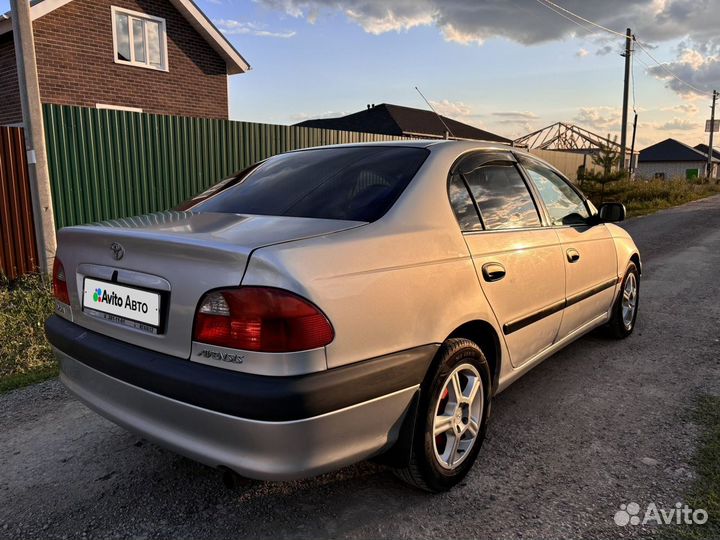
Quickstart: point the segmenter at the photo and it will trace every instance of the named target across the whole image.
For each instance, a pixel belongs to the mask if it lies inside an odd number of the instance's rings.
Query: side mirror
[[[612,203],[603,203],[600,207],[598,213],[601,222],[613,223],[623,221],[626,217],[626,209],[624,205],[620,203],[610,202]]]

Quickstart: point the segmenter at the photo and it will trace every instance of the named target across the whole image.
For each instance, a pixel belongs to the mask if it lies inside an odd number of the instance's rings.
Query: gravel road
[[[634,501],[644,507],[651,502],[668,508],[682,499],[694,475],[688,464],[698,434],[689,414],[700,393],[720,394],[720,284],[720,196],[626,222],[641,250],[644,266],[640,312],[635,335],[620,343],[595,334],[585,337],[532,371],[496,399],[492,424],[477,463],[464,484],[449,493],[433,496],[409,489],[378,464],[364,463],[306,481],[283,483],[247,482],[228,490],[217,472],[149,444],[102,419],[73,399],[56,380],[0,396],[0,537],[17,538],[383,538],[626,538],[654,533],[639,526],[618,527],[612,519],[620,504]]]

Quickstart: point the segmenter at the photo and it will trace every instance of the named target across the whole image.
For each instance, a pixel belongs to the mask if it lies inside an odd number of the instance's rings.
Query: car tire
[[[417,420],[413,436],[410,461],[407,467],[395,470],[398,477],[411,485],[430,492],[440,492],[447,491],[464,479],[475,461],[485,436],[490,411],[491,395],[491,381],[490,370],[484,354],[477,344],[467,339],[453,338],[447,340],[441,347],[421,389]]]
[[[639,304],[640,282],[640,277],[638,269],[634,262],[630,262],[628,266],[620,287],[620,292],[616,301],[612,309],[612,314],[607,326],[610,336],[617,339],[623,339],[629,336],[633,331],[635,326]]]

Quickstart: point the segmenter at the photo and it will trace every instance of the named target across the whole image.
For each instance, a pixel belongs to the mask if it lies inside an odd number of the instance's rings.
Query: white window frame
[[[113,110],[129,112],[142,113],[144,109],[135,107],[109,104],[101,103],[97,103],[96,106],[97,109],[106,110]]]
[[[167,34],[166,27],[166,22],[163,18],[147,15],[147,14],[115,6],[111,6],[113,44],[113,54],[114,62],[118,64],[139,67],[152,70],[165,72],[169,71],[168,66]],[[146,62],[139,62],[134,60],[126,61],[118,58],[117,15],[125,15],[131,18],[158,23],[160,38],[160,44],[161,66],[156,66],[149,64],[148,43],[146,25],[143,25],[145,34],[144,38],[146,53]],[[133,26],[130,18],[128,21],[128,27],[130,51],[131,56],[134,57]]]

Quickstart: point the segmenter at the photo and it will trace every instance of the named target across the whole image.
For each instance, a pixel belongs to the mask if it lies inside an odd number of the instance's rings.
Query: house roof
[[[700,151],[707,155],[708,151],[708,147],[709,148],[707,144],[699,144],[694,147],[695,149]],[[717,147],[714,147],[712,153],[714,158],[720,159],[720,149],[719,151]]]
[[[381,104],[358,112],[337,118],[316,119],[308,120],[295,124],[299,126],[391,135],[402,135],[420,137],[444,138],[446,129],[443,123],[433,111],[413,108],[390,104]],[[510,143],[511,140],[501,136],[443,116],[443,120],[450,130],[452,138]]]
[[[640,151],[639,156],[639,162],[667,162],[690,161],[707,161],[707,154],[699,150],[674,139],[669,138],[665,140],[648,147]],[[720,161],[720,160],[714,157],[712,161]]]
[[[188,21],[194,28],[225,61],[228,69],[228,74],[232,75],[246,72],[251,69],[247,62],[228,40],[196,5],[193,0],[168,0]],[[34,0],[31,4],[31,17],[33,21],[67,4],[74,0]],[[0,35],[12,32],[11,14],[9,12],[0,16]]]

